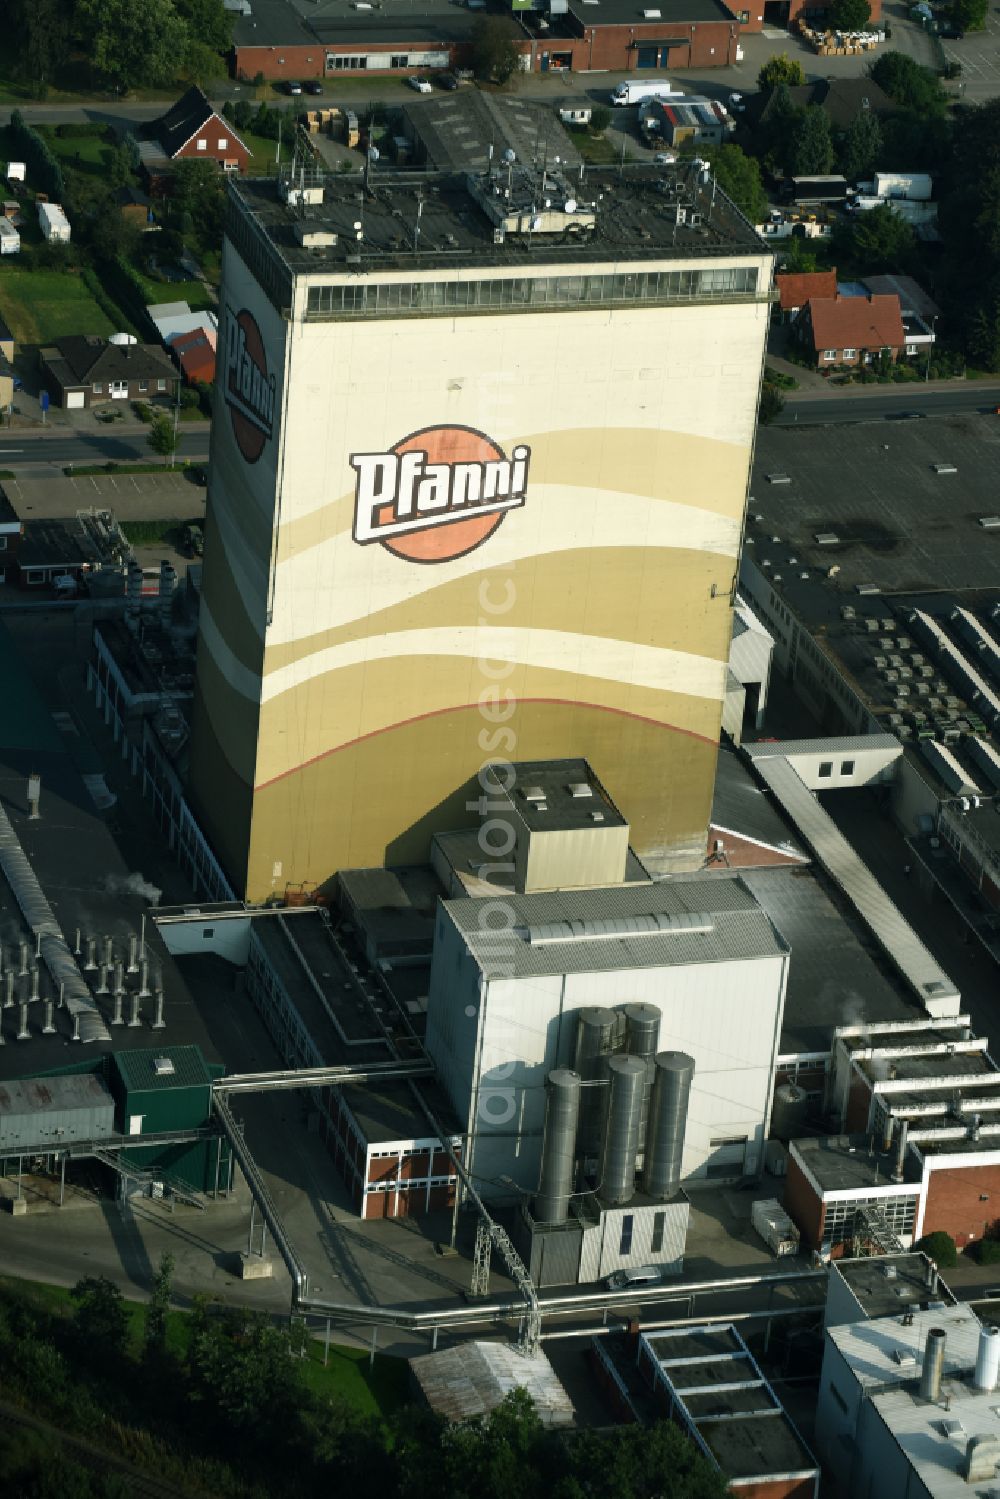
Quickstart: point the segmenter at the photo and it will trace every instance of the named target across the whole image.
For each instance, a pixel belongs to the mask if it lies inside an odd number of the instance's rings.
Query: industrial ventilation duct
[[[626,1203],[633,1197],[635,1189],[636,1158],[640,1140],[641,1118],[646,1076],[646,1065],[643,1059],[625,1054],[612,1056],[607,1063],[610,1086],[598,1169],[597,1192],[601,1199],[610,1204]]]
[[[576,1152],[576,1140],[581,1094],[581,1079],[577,1072],[567,1069],[551,1071],[547,1080],[547,1102],[539,1188],[535,1201],[534,1218],[541,1223],[565,1223],[572,1193]]]
[[[693,1058],[682,1052],[669,1051],[657,1054],[654,1060],[654,1081],[646,1137],[644,1161],[644,1185],[647,1195],[662,1199],[672,1197],[680,1187],[689,1098],[695,1065]]]

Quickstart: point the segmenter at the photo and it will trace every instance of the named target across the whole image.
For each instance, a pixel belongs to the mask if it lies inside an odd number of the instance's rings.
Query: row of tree
[[[657,1499],[723,1499],[726,1483],[693,1444],[669,1423],[559,1434],[544,1428],[527,1394],[517,1390],[488,1417],[452,1426],[412,1400],[382,1418],[366,1416],[336,1398],[316,1396],[304,1375],[305,1335],[254,1314],[196,1302],[180,1335],[168,1325],[172,1261],[165,1255],[158,1269],[137,1342],[119,1290],[105,1279],[87,1278],[74,1287],[72,1319],[16,1294],[9,1283],[0,1288],[0,1366],[4,1371],[4,1398],[31,1407],[67,1432],[124,1455],[135,1467],[149,1467],[181,1495],[190,1487],[228,1499],[326,1499],[335,1492],[378,1493],[382,1499]],[[28,1450],[15,1454],[20,1487],[11,1490],[2,1450],[3,1491],[49,1499],[118,1499],[118,1487],[45,1487]]]
[[[102,0],[3,0],[3,51],[36,95],[41,97],[74,58],[86,61],[108,85],[122,91],[136,87],[168,85],[182,76],[204,82],[225,72],[224,56],[231,43],[231,23],[221,0]]]

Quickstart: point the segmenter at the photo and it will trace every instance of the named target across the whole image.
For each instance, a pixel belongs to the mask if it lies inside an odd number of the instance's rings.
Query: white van
[[[661,1270],[655,1266],[643,1266],[630,1269],[619,1270],[608,1276],[605,1283],[609,1290],[629,1290],[661,1283],[662,1277]]]

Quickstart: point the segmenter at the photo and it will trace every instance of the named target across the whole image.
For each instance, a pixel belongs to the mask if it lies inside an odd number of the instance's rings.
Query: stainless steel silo
[[[654,1080],[644,1154],[644,1189],[648,1195],[659,1198],[670,1198],[680,1186],[689,1098],[695,1065],[693,1058],[684,1053],[671,1051],[658,1053],[654,1060]]]
[[[623,1009],[626,1024],[625,1043],[625,1051],[629,1054],[645,1058],[652,1058],[656,1055],[661,1019],[661,1010],[656,1006],[648,1003],[638,1002],[625,1005]]]
[[[534,1205],[534,1218],[541,1223],[560,1223],[566,1221],[573,1184],[576,1153],[577,1128],[581,1096],[581,1080],[579,1074],[569,1069],[557,1069],[548,1074],[546,1112],[539,1186]]]
[[[615,1028],[618,1017],[612,1009],[601,1007],[586,1007],[578,1012],[574,1051],[573,1068],[584,1084],[602,1082],[607,1076],[607,1060],[613,1050]],[[597,1155],[601,1134],[601,1125],[606,1102],[606,1089],[597,1086],[585,1087],[582,1094],[578,1127],[577,1152],[582,1157]]]
[[[602,1200],[610,1204],[625,1203],[633,1197],[635,1188],[636,1159],[640,1141],[641,1115],[647,1064],[641,1058],[622,1053],[609,1058],[607,1066],[610,1085],[598,1166],[597,1191]]]

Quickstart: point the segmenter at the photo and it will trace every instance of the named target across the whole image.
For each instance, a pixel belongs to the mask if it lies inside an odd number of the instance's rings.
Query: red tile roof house
[[[795,319],[795,329],[805,350],[820,371],[843,366],[861,366],[871,364],[878,355],[886,352],[894,363],[905,352],[906,336],[903,327],[899,297],[895,295],[875,295],[870,298],[858,297],[811,298]]]
[[[215,380],[216,362],[216,348],[214,336],[203,328],[196,328],[187,333],[175,335],[170,341],[168,347],[175,356],[188,383],[200,382],[211,384]]]
[[[775,286],[779,295],[780,321],[790,323],[812,297],[825,298],[835,298],[837,294],[837,274],[835,268],[828,271],[812,273],[780,273],[775,276]]]
[[[146,128],[147,139],[140,144],[140,156],[147,170],[153,171],[159,162],[190,158],[215,160],[225,171],[246,172],[252,153],[234,131],[231,124],[215,111],[203,91],[195,85],[191,87],[169,111]]]

